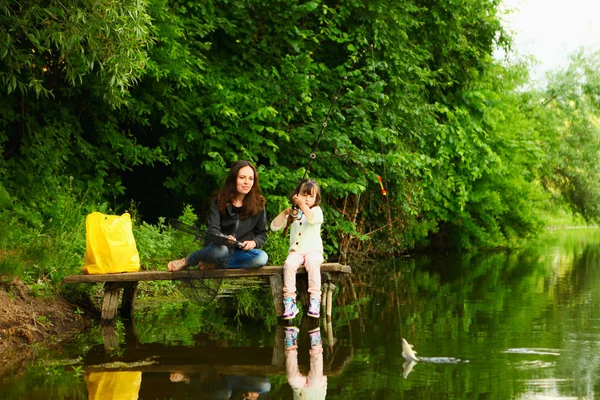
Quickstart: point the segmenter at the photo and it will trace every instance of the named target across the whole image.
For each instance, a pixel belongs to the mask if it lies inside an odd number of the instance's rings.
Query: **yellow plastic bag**
[[[86,216],[86,248],[85,265],[82,270],[86,274],[95,274],[129,272],[139,271],[140,267],[139,256],[133,234],[130,215],[126,213],[120,216],[114,215],[106,215],[99,212],[94,212]]]
[[[88,400],[138,400],[142,377],[142,371],[125,371],[121,372],[93,372],[85,375],[88,392]]]

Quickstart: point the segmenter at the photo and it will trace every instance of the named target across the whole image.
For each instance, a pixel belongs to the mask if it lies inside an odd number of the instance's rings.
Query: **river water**
[[[222,399],[233,398],[422,399],[600,399],[600,229],[557,230],[517,251],[480,254],[428,254],[353,265],[353,277],[339,283],[332,320],[297,317],[294,327],[276,322],[267,306],[262,310],[241,299],[237,307],[260,317],[248,318],[217,306],[201,307],[185,302],[148,305],[136,311],[135,325],[99,326],[63,345],[59,352],[41,354],[23,371],[0,380],[1,399]],[[408,363],[402,355],[402,337],[413,346],[419,361]],[[269,300],[269,292],[259,287],[251,294]]]

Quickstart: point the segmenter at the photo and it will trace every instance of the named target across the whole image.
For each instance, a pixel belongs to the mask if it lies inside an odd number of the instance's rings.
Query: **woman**
[[[208,219],[208,233],[214,235],[224,235],[235,241],[242,242],[239,246],[232,249],[226,246],[212,243],[192,253],[189,257],[169,262],[168,267],[170,271],[177,271],[189,266],[200,265],[201,270],[208,265],[215,264],[229,268],[258,268],[264,266],[268,260],[267,254],[259,248],[265,244],[267,237],[265,202],[260,190],[257,171],[254,165],[247,161],[237,161],[230,169],[224,185],[211,200],[210,213]]]

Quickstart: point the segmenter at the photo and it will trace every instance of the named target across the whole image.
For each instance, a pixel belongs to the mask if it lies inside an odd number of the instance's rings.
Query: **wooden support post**
[[[120,283],[112,282],[106,282],[104,286],[104,296],[102,308],[101,320],[102,324],[112,324],[114,321],[117,313],[119,300],[119,292],[121,287]]]
[[[138,282],[123,282],[123,295],[121,304],[120,315],[122,319],[127,320],[133,320],[133,312],[135,304],[135,299],[137,291]]]
[[[285,329],[282,325],[277,325],[275,333],[276,333],[273,350],[272,359],[272,365],[279,367],[285,367]]]
[[[330,317],[326,317],[324,326],[324,330],[325,336],[327,339],[326,344],[327,342],[329,353],[333,352],[333,348],[335,341],[333,334],[332,323],[332,321]]]
[[[296,280],[296,286],[297,302],[301,303],[303,308],[303,312],[306,314],[308,310],[310,298],[310,294],[308,292],[308,275],[297,275]]]
[[[125,321],[124,326],[124,336],[125,342],[128,346],[132,346],[134,347],[138,345],[139,341],[138,337],[137,330],[134,319],[129,320]]]
[[[330,306],[329,304],[330,298],[328,297],[329,289],[329,285],[332,279],[333,279],[337,276],[331,274],[328,272],[322,272],[321,274],[322,288],[321,293],[322,291],[321,298],[321,306],[322,312],[326,313],[326,312]]]
[[[332,313],[332,309],[333,293],[335,289],[335,285],[331,282],[328,282],[327,285],[328,286],[327,293],[327,301],[326,316],[331,319]]]
[[[322,284],[321,291],[321,306],[322,310],[326,310],[327,306],[327,300],[328,282],[324,282],[326,283]]]
[[[276,315],[278,317],[284,316],[283,315],[284,310],[283,305],[283,280],[282,275],[278,274],[276,275],[272,275],[269,277]]]
[[[102,325],[102,340],[104,344],[104,350],[107,351],[115,350],[119,350],[119,337],[116,330],[114,325]]]

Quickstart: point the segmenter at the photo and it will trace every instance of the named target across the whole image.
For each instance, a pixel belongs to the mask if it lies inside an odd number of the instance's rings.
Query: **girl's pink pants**
[[[296,298],[296,274],[299,267],[304,264],[308,274],[308,291],[312,297],[321,297],[321,279],[320,266],[324,260],[322,253],[317,251],[302,254],[297,252],[290,252],[288,255],[284,264],[284,271],[283,275],[284,283],[283,291],[284,297]]]

